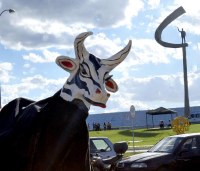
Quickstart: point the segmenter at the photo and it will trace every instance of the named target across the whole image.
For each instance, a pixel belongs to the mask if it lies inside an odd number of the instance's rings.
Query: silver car
[[[90,137],[90,153],[93,155],[99,156],[103,159],[105,159],[111,157],[116,156],[116,152],[114,151],[113,144],[107,137]]]

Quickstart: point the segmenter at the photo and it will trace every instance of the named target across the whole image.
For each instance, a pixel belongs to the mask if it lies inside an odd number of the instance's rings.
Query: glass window
[[[90,147],[99,151],[110,151],[111,149],[109,145],[103,140],[93,139],[94,140],[90,140],[92,141],[90,146],[92,146]]]
[[[181,150],[185,150],[189,152],[192,152],[194,154],[199,154],[200,150],[200,147],[198,137],[192,137],[194,138],[190,138],[186,140],[182,146]]]
[[[180,143],[182,139],[183,138],[172,137],[168,137],[163,139],[150,149],[149,151],[154,152],[161,152],[172,153]]]

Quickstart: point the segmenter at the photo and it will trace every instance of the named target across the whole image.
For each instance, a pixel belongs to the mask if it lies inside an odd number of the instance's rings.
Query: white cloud
[[[10,63],[6,62],[2,62],[1,64],[0,62],[0,76],[1,74],[0,80],[1,84],[3,82],[4,83],[8,83],[12,76],[11,77],[11,72],[13,68],[13,65]]]
[[[2,87],[2,97],[3,95],[2,102],[2,106],[3,106],[12,100],[19,97],[23,97],[34,100],[39,100],[44,99],[50,96],[50,94],[52,95],[61,88],[64,83],[66,80],[62,78],[53,79],[49,79],[44,77],[41,75],[36,75],[32,77],[27,77],[22,79],[20,83],[16,84],[3,84]]]
[[[132,21],[133,17],[137,16],[140,11],[143,10],[144,6],[143,2],[140,0],[129,0],[128,4],[124,11],[124,16],[126,16],[113,27],[125,26],[129,28],[129,30],[132,26]]]
[[[150,8],[155,9],[153,8],[158,8],[160,3],[160,0],[148,0],[148,4],[150,5]]]
[[[42,63],[51,62],[55,62],[56,57],[60,55],[60,54],[56,52],[52,52],[47,50],[45,50],[41,53],[43,53],[43,56],[38,55],[34,53],[29,53],[29,55],[24,55],[23,58],[25,60],[32,61],[30,62],[37,63]]]

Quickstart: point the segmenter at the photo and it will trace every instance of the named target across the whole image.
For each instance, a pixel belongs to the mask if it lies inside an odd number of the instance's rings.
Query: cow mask
[[[90,105],[99,106],[103,108],[106,108],[106,103],[110,95],[107,91],[114,92],[118,91],[118,87],[115,81],[111,78],[112,76],[108,73],[124,60],[130,51],[132,42],[129,40],[128,44],[120,51],[114,55],[107,59],[100,59],[89,53],[86,49],[84,45],[84,41],[88,36],[92,34],[92,32],[86,32],[79,34],[76,38],[74,42],[74,46],[76,58],[72,58],[65,56],[61,56],[57,57],[56,62],[59,66],[70,73],[70,75],[63,87],[61,91],[61,97],[67,101],[72,101],[75,99],[81,99],[89,110]]]

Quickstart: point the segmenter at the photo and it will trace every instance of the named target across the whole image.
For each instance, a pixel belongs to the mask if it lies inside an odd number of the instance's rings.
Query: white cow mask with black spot
[[[76,58],[75,59],[65,56],[61,56],[57,57],[56,62],[62,68],[70,73],[70,75],[63,87],[61,91],[61,97],[67,101],[72,101],[75,99],[81,99],[88,109],[90,108],[90,105],[99,106],[104,108],[106,107],[106,103],[110,95],[107,91],[114,92],[118,91],[118,87],[115,81],[111,78],[112,76],[108,73],[124,60],[130,51],[131,47],[131,39],[124,49],[107,59],[100,59],[89,53],[86,49],[83,43],[86,38],[93,33],[91,32],[86,32],[78,35],[74,42],[74,46]]]

